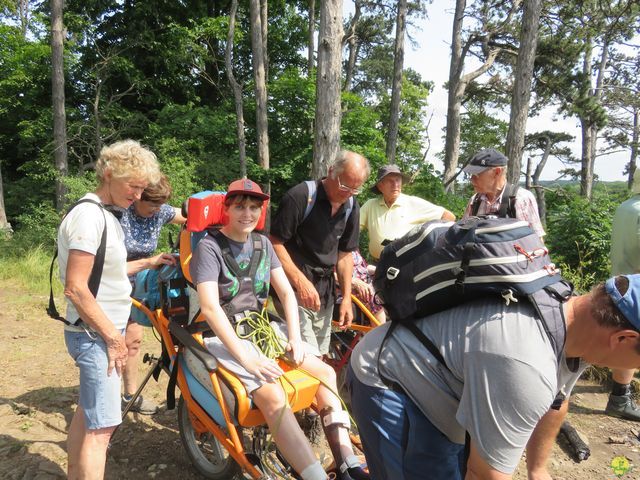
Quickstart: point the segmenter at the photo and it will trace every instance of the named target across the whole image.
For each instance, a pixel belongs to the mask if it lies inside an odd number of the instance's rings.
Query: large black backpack
[[[374,282],[377,297],[384,306],[391,321],[406,324],[414,332],[413,321],[471,300],[494,297],[503,299],[507,303],[520,300],[531,301],[543,321],[558,355],[564,345],[564,328],[557,306],[572,295],[573,287],[562,279],[559,272],[551,262],[546,247],[526,221],[489,216],[470,218],[456,222],[431,221],[414,228],[403,237],[388,244],[384,249],[377,267]]]

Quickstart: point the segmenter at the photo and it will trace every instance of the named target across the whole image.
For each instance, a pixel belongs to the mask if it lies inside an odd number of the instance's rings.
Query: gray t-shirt
[[[385,343],[378,361],[378,351],[390,325],[384,324],[366,335],[353,351],[351,364],[358,379],[369,386],[387,388],[378,373],[378,365],[382,376],[400,386],[434,425],[454,443],[464,444],[465,430],[469,433],[482,458],[495,469],[510,474],[516,467],[528,440],[539,419],[548,411],[557,393],[561,391],[568,395],[586,366],[582,361],[576,371],[570,371],[563,356],[559,366],[549,339],[530,304],[522,301],[508,306],[493,300],[467,303],[418,321],[417,325],[439,349],[450,371],[440,364],[408,329],[398,326]]]
[[[224,261],[220,245],[208,234],[197,246],[190,264],[190,271],[194,285],[208,281],[214,281],[218,283],[220,299],[232,298],[237,292],[239,287],[237,278],[231,274]],[[267,255],[263,254],[254,279],[255,290],[261,305],[265,302],[268,296],[270,281],[270,271],[282,266],[274,251],[271,243],[266,237],[262,236],[263,244],[266,248]],[[250,261],[253,251],[253,243],[250,236],[246,242],[237,242],[227,237],[231,253],[240,268],[244,268]]]

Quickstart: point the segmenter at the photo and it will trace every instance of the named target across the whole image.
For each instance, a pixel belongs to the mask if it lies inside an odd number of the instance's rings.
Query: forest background
[[[375,169],[386,162],[396,163],[414,179],[405,191],[444,206],[460,216],[471,192],[466,178],[456,176],[456,170],[480,148],[493,147],[505,151],[510,159],[509,178],[535,191],[548,235],[545,240],[556,263],[581,290],[608,276],[611,221],[616,206],[628,197],[638,150],[640,125],[640,6],[635,0],[529,0],[452,1],[451,52],[445,132],[430,129],[429,103],[433,80],[404,65],[404,51],[413,30],[431,11],[427,1],[355,0],[343,10],[342,0],[182,0],[54,0],[48,1],[0,0],[0,228],[3,232],[0,253],[0,277],[13,279],[31,291],[43,293],[48,285],[48,264],[61,215],[67,206],[95,185],[93,166],[102,145],[130,137],[151,147],[173,184],[175,206],[197,191],[223,189],[230,181],[246,174],[271,190],[274,207],[285,190],[303,179],[322,176],[338,146],[365,154]],[[580,123],[580,138],[549,130],[527,133],[527,119],[546,108]],[[627,182],[599,183],[593,165],[610,152],[628,155]],[[539,179],[550,157],[563,162],[562,180],[544,183]],[[444,136],[443,151],[431,151],[431,139]],[[582,147],[578,156],[568,146],[576,140]],[[435,158],[443,165],[442,171],[435,170]],[[367,190],[358,199],[365,202]]]

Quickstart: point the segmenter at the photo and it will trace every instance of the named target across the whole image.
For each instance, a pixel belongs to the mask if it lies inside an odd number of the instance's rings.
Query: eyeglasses
[[[336,176],[338,182],[338,186],[339,190],[350,193],[353,195],[357,195],[361,193],[363,189],[359,188],[355,188],[344,185],[342,183],[339,176]]]

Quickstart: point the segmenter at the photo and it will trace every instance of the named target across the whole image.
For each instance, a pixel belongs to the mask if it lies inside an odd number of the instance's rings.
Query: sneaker
[[[146,399],[140,394],[129,410],[129,412],[135,412],[146,415],[152,415],[158,412],[159,406],[152,401]],[[121,409],[124,410],[129,401],[123,396],[121,400]]]
[[[605,413],[611,416],[634,421],[640,421],[640,408],[630,395],[623,395],[619,396],[615,395],[610,395],[606,406]]]

